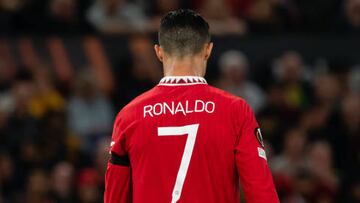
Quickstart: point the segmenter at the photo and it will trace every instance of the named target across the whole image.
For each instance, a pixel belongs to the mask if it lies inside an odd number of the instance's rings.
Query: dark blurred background
[[[261,125],[266,142],[270,165],[281,201],[285,203],[356,203],[360,201],[360,0],[33,0],[0,0],[0,203],[73,203],[93,203],[102,202],[103,184],[113,121],[117,112],[134,97],[156,85],[162,76],[161,64],[156,59],[153,50],[160,18],[168,11],[180,8],[191,8],[197,10],[209,21],[215,46],[206,77],[209,83],[246,99],[253,108]]]

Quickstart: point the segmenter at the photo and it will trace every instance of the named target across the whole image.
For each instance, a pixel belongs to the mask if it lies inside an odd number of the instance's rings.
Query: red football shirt
[[[108,165],[106,176],[105,203],[232,203],[240,203],[239,178],[248,203],[275,203],[279,202],[267,162],[260,131],[252,110],[244,100],[208,85],[203,77],[186,77],[164,77],[157,86],[138,97],[120,111],[116,119],[112,139],[111,150],[112,158]]]

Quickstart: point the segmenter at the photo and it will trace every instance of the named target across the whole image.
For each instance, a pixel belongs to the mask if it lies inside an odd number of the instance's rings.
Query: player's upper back
[[[246,102],[242,99],[217,88],[208,85],[205,79],[201,77],[189,76],[175,76],[171,77],[164,77],[157,86],[134,99],[119,113],[119,117],[124,118],[124,121],[133,122],[137,121],[138,122],[148,123],[155,120],[157,123],[168,122],[169,119],[174,120],[178,123],[184,122],[201,117],[202,118],[213,119],[211,118],[232,120],[234,114],[241,113],[237,111],[243,111],[250,110]]]
[[[128,154],[133,172],[133,184],[134,193],[146,194],[146,201],[150,199],[159,202],[168,202],[160,198],[180,198],[185,202],[196,202],[196,197],[202,200],[209,200],[201,202],[234,202],[238,201],[235,155],[234,151],[238,141],[240,129],[248,114],[251,114],[250,109],[243,100],[208,85],[204,79],[199,77],[164,77],[159,84],[151,90],[138,97],[125,107],[119,114],[115,125],[121,132],[114,129],[113,140],[117,143],[111,151],[121,154]],[[145,199],[134,194],[134,202],[143,202]],[[257,126],[256,120],[254,122],[252,132]]]

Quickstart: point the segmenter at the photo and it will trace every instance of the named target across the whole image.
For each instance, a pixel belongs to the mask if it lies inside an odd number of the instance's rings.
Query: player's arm
[[[126,161],[126,157],[121,157],[112,153],[112,157],[108,164],[105,179],[105,186],[104,203],[131,203],[131,181],[130,166],[124,165]]]
[[[132,193],[131,186],[132,188],[131,179],[131,167],[129,158],[125,148],[125,137],[121,126],[120,119],[116,119],[112,138],[111,149],[110,156],[111,154],[110,160],[109,160],[105,177],[105,184],[104,203],[132,203]]]
[[[236,155],[236,163],[240,180],[245,196],[247,203],[278,203],[279,201],[276,190],[274,186],[271,173],[267,163],[266,156],[261,135],[261,133],[256,120],[254,114],[249,105],[243,102],[237,104],[235,115],[239,121],[240,120],[237,130],[239,131],[237,143],[235,151]]]

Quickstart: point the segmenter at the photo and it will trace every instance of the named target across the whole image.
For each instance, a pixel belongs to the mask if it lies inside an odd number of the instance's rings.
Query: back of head
[[[187,9],[182,9],[170,12],[162,18],[160,28],[158,35],[159,44],[163,48],[164,52],[171,56],[182,58],[186,56],[194,55],[198,53],[203,49],[205,44],[210,42],[210,38],[209,27],[208,23],[197,13],[191,10]]]

